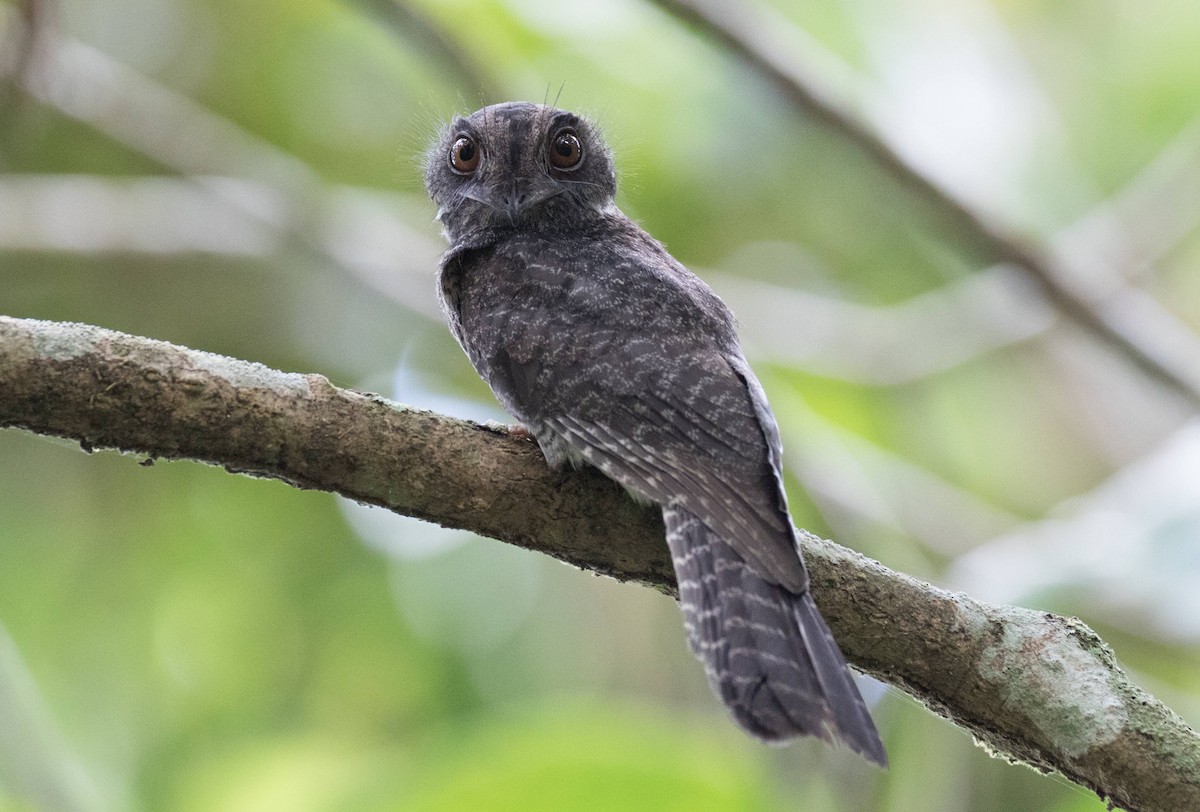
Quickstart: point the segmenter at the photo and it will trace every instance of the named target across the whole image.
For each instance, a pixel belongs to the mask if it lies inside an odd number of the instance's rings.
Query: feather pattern
[[[454,122],[431,152],[425,179],[452,247],[442,260],[439,283],[444,313],[456,338],[504,407],[530,429],[552,466],[589,463],[639,498],[662,506],[689,646],[704,666],[710,685],[745,731],[770,742],[808,735],[842,742],[874,762],[887,763],[882,744],[843,658],[815,607],[782,484],[780,434],[763,391],[741,352],[730,312],[713,291],[614,206],[615,178],[608,150],[588,120],[550,107],[516,103],[489,107]]]
[[[755,736],[767,741],[784,741],[798,735],[812,735],[831,742],[839,738],[857,752],[883,766],[887,759],[872,721],[840,653],[808,592],[797,594],[762,579],[734,550],[695,516],[681,508],[669,506],[663,509],[667,537],[677,577],[688,645],[704,665],[712,690],[721,698],[738,724]]]

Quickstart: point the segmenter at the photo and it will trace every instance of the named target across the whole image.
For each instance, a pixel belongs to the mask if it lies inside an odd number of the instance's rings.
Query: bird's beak
[[[515,221],[531,204],[532,196],[529,192],[527,183],[519,179],[513,181],[511,186],[500,195],[501,208],[511,221]]]
[[[466,193],[466,196],[486,205],[511,223],[515,223],[519,219],[532,207],[554,196],[559,191],[552,186],[546,185],[541,188],[534,188],[525,180],[515,180],[510,185],[500,188],[489,186]]]

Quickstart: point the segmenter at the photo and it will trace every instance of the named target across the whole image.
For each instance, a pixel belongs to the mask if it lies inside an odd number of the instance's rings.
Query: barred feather
[[[807,591],[798,595],[760,578],[731,547],[710,531],[697,517],[677,507],[665,507],[663,513],[679,587],[680,603],[689,646],[705,668],[711,687],[740,726],[759,739],[778,743],[805,734],[831,742],[836,739],[878,764],[886,766],[886,756],[873,723],[839,651]]]

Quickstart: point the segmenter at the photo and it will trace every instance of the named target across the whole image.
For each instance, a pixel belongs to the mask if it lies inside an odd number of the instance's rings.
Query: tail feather
[[[886,756],[877,732],[838,647],[808,593],[795,594],[760,577],[738,554],[695,516],[677,507],[666,507],[664,518],[680,591],[680,602],[690,647],[704,665],[710,684],[740,726],[756,737],[774,743],[806,734],[831,742],[837,739],[875,763],[886,766]]]

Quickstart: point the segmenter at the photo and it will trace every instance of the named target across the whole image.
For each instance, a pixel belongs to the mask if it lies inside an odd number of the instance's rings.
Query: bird
[[[425,156],[424,180],[449,247],[441,258],[437,284],[443,315],[470,361],[508,413],[535,439],[552,470],[594,466],[640,501],[661,507],[688,645],[704,667],[710,686],[740,727],[762,741],[778,745],[806,735],[841,744],[886,768],[886,751],[845,660],[815,605],[783,484],[780,433],[766,396],[740,348],[732,312],[709,287],[617,207],[614,159],[597,126],[583,116],[542,104],[506,101],[455,118],[439,133]]]

